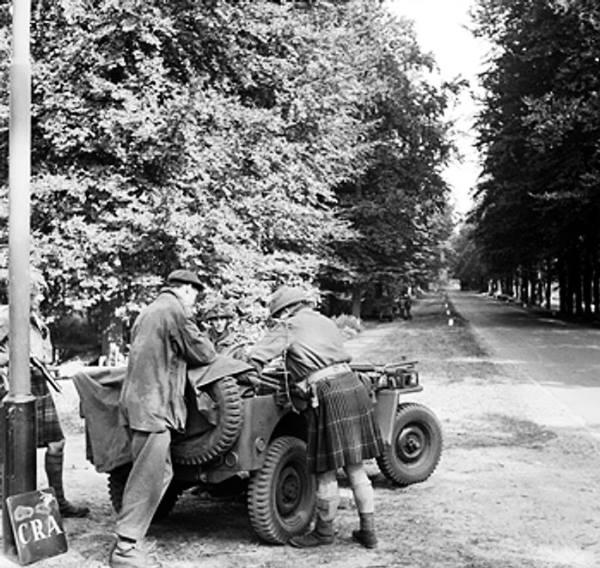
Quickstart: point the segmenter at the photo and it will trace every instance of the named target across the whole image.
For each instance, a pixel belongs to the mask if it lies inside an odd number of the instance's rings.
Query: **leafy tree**
[[[418,256],[426,241],[430,214],[442,208],[439,181],[426,168],[442,152],[435,146],[442,129],[436,122],[442,103],[438,93],[426,91],[424,82],[412,89],[413,76],[422,63],[413,43],[395,38],[377,1],[299,3],[259,1],[183,1],[37,0],[33,3],[32,50],[34,65],[33,104],[33,233],[36,264],[44,270],[51,287],[51,311],[55,318],[78,310],[103,330],[115,313],[126,319],[152,297],[166,273],[179,266],[196,268],[206,285],[206,302],[223,295],[235,300],[247,319],[258,320],[264,315],[264,301],[273,286],[284,281],[314,283],[324,266],[338,266],[343,270],[365,270],[365,265],[353,267],[340,253],[339,243],[368,240],[346,207],[340,209],[345,187],[360,186],[370,179],[381,186],[379,202],[384,207],[386,190],[404,217],[421,222],[404,241],[389,233],[388,258],[396,245],[406,247],[405,257]],[[0,81],[6,82],[9,11],[5,5],[0,12],[2,62]],[[8,135],[6,103],[0,104],[0,147],[6,152]],[[405,193],[396,188],[395,168],[402,172],[408,188]],[[423,171],[412,182],[408,170],[413,159]],[[408,94],[404,106],[392,100],[399,94]],[[412,154],[394,149],[412,146]]]
[[[355,46],[357,64],[367,78],[364,82],[366,88],[361,112],[375,125],[369,134],[370,150],[361,176],[337,187],[343,217],[349,220],[356,231],[355,237],[337,243],[336,249],[346,266],[327,267],[322,276],[324,283],[334,288],[354,291],[353,308],[355,315],[360,315],[360,298],[366,290],[373,294],[375,288],[387,289],[392,296],[401,285],[423,283],[432,279],[432,272],[439,258],[439,246],[449,235],[447,200],[448,188],[439,173],[452,150],[447,137],[448,126],[442,119],[449,95],[456,91],[457,85],[432,86],[430,76],[434,63],[431,57],[420,51],[411,26],[405,21],[396,19],[387,13],[371,10],[366,13],[360,11],[353,13],[354,27],[361,29],[361,43]]]
[[[495,48],[489,69],[482,78],[488,93],[480,122],[480,142],[485,154],[485,178],[479,188],[480,200],[476,210],[477,236],[492,274],[499,275],[517,274],[521,280],[534,280],[541,275],[547,279],[547,288],[558,273],[561,283],[561,308],[566,313],[590,311],[592,286],[598,291],[598,228],[598,176],[594,164],[598,156],[597,75],[594,70],[600,51],[596,34],[600,13],[595,3],[586,1],[561,2],[548,0],[521,0],[514,2],[495,0],[480,0],[477,14],[478,32],[494,42]]]

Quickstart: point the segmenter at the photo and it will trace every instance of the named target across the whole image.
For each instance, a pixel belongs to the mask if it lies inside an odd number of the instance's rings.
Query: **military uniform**
[[[44,464],[49,485],[54,489],[62,517],[84,517],[90,512],[87,507],[74,505],[65,498],[63,485],[64,443],[65,438],[53,399],[44,376],[37,368],[31,367],[31,393],[35,398],[36,424],[36,447],[46,449]],[[42,363],[47,365],[53,361],[53,349],[49,329],[36,313],[32,312],[30,319],[30,354]],[[9,306],[3,305],[0,309],[0,375],[3,380],[1,397],[5,395],[8,389],[7,383],[9,354],[8,342],[9,338]]]
[[[263,339],[250,350],[250,358],[263,364],[281,354],[285,354],[285,363],[292,381],[298,384],[309,385],[314,401],[305,411],[308,425],[308,466],[316,473],[339,468],[348,464],[355,464],[380,455],[382,444],[379,432],[373,420],[371,400],[363,384],[347,365],[351,358],[344,348],[342,335],[334,322],[310,308],[305,307],[267,333]],[[310,377],[316,377],[319,371],[318,381],[312,382]]]
[[[260,366],[282,354],[291,380],[310,397],[310,403],[304,411],[308,426],[307,449],[307,463],[309,470],[315,472],[317,479],[317,512],[315,528],[311,533],[290,539],[289,543],[298,547],[309,547],[330,544],[334,541],[333,523],[339,502],[339,495],[336,471],[343,467],[348,476],[360,517],[360,529],[353,532],[353,539],[369,549],[377,545],[374,529],[374,499],[372,487],[365,470],[363,460],[379,456],[383,446],[379,430],[374,419],[371,400],[365,387],[349,366],[350,357],[343,347],[343,337],[335,322],[308,307],[309,301],[303,289],[283,286],[272,295],[269,308],[272,317],[280,319],[280,323],[250,350],[250,359]]]
[[[64,440],[64,434],[60,424],[56,408],[45,378],[39,370],[31,368],[31,394],[36,397],[35,405],[36,411],[36,444],[38,448],[44,448],[50,443]],[[53,356],[53,351],[49,329],[36,314],[32,314],[30,321],[30,354],[44,364],[51,364]],[[2,305],[0,309],[0,373],[5,381],[8,376],[8,350],[9,328],[9,305]],[[8,383],[3,386],[2,396],[6,395]]]

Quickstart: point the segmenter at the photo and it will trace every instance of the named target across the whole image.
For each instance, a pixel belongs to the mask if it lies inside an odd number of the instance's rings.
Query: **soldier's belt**
[[[318,370],[309,375],[309,376],[305,379],[296,384],[302,392],[308,397],[313,408],[317,408],[319,404],[315,385],[322,380],[353,371],[348,363],[337,363]]]
[[[306,380],[307,385],[313,385],[323,380],[334,376],[352,371],[350,365],[347,363],[337,363],[318,370],[308,376]]]

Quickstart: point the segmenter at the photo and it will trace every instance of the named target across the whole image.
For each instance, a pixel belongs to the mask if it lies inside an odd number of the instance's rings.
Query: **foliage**
[[[599,102],[600,85],[596,66],[600,57],[600,6],[588,0],[479,0],[477,13],[478,33],[492,40],[494,48],[489,68],[482,78],[487,91],[484,109],[479,122],[481,147],[485,153],[484,178],[479,187],[479,201],[473,217],[477,227],[476,237],[491,272],[497,274],[519,271],[555,270],[562,273],[573,258],[579,268],[569,267],[572,292],[579,295],[579,280],[588,263],[596,264],[594,279],[598,277],[598,259],[600,195],[597,189],[600,181],[598,166],[600,133]]]
[[[451,239],[451,257],[449,260],[449,267],[452,277],[460,280],[462,288],[480,290],[484,290],[486,286],[487,267],[483,261],[481,252],[478,247],[477,241],[474,237],[475,227],[467,223],[461,226],[459,230]]]
[[[264,300],[276,283],[314,282],[326,265],[360,277],[374,266],[383,266],[401,249],[403,261],[396,269],[408,268],[412,257],[423,271],[436,235],[430,232],[432,215],[443,209],[443,188],[435,168],[445,153],[444,130],[439,120],[444,98],[416,77],[419,67],[430,64],[404,30],[398,32],[377,2],[368,0],[310,4],[244,0],[203,2],[183,1],[35,0],[32,19],[33,91],[33,213],[34,263],[42,268],[50,283],[52,313],[57,317],[76,311],[87,314],[100,330],[114,314],[127,319],[154,295],[164,276],[182,265],[197,270],[206,286],[206,302],[223,295],[235,302],[250,320],[264,316]],[[355,211],[348,207],[345,188],[373,186],[379,209],[392,203],[398,215],[385,220],[386,228],[376,238],[368,231],[375,213],[369,210],[367,193]],[[6,5],[0,13],[2,62],[0,82],[7,83],[9,17]],[[0,146],[6,154],[8,134],[6,101],[0,103]],[[360,264],[344,253],[344,243],[365,243]],[[365,259],[385,247],[384,258]]]
[[[408,281],[417,284],[434,279],[439,259],[439,244],[448,237],[451,226],[446,197],[448,188],[439,174],[451,151],[447,138],[447,126],[442,119],[450,94],[458,89],[457,85],[445,85],[440,89],[432,87],[429,77],[433,64],[432,58],[419,50],[411,26],[406,22],[375,11],[367,13],[357,13],[355,26],[362,28],[359,50],[370,56],[367,62],[363,60],[366,90],[362,113],[376,125],[369,135],[372,150],[363,174],[358,179],[341,185],[337,189],[343,216],[348,219],[356,230],[356,237],[337,243],[336,249],[348,266],[348,271],[337,270],[323,276],[330,284],[341,281],[348,287],[365,288],[377,284],[392,287]]]

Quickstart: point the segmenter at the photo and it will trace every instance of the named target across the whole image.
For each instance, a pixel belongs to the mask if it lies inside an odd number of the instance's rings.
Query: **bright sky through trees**
[[[476,106],[472,91],[476,91],[478,87],[476,75],[481,68],[486,52],[486,46],[479,40],[473,37],[469,30],[470,24],[469,12],[474,0],[387,0],[386,4],[394,14],[413,20],[419,43],[424,51],[432,52],[439,66],[441,79],[452,79],[459,76],[469,81],[470,89],[465,91],[453,108],[449,109],[449,117],[457,121],[455,129],[455,141],[463,158],[452,162],[444,173],[444,177],[453,189],[453,198],[457,212],[464,215],[472,205],[470,193],[477,180],[480,170],[477,154],[473,144],[475,135],[473,122]]]

